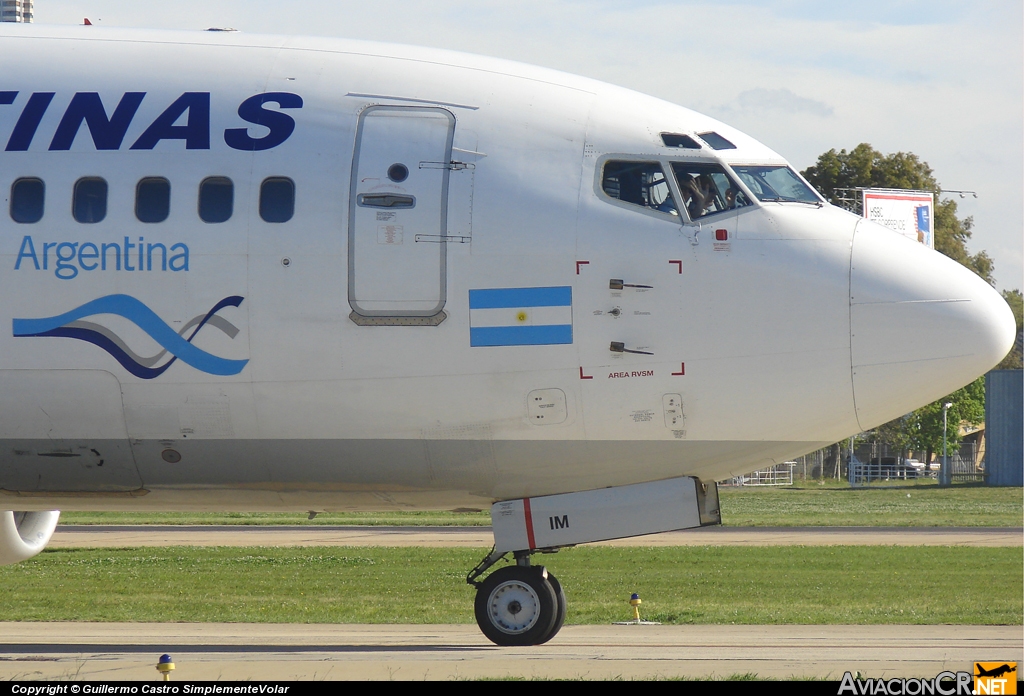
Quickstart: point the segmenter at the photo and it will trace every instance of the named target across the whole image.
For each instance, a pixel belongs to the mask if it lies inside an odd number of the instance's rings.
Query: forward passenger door
[[[448,110],[435,107],[371,106],[360,114],[353,161],[350,196],[348,259],[348,292],[353,321],[365,325],[437,324],[444,318],[443,310],[446,300],[446,271],[447,200],[455,117]]]

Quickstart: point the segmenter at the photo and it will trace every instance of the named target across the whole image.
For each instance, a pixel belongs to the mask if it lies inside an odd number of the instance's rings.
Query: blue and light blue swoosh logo
[[[235,326],[216,314],[224,307],[239,307],[244,298],[237,296],[226,297],[203,315],[198,315],[184,325],[179,331],[175,331],[145,304],[131,295],[113,294],[93,300],[63,314],[51,317],[34,319],[13,319],[13,336],[18,337],[66,337],[87,341],[107,351],[130,373],[142,379],[152,379],[161,375],[178,359],[198,370],[209,374],[225,376],[239,374],[249,360],[226,359],[213,355],[193,345],[192,340],[205,325],[213,326],[232,338],[240,331]],[[159,344],[164,349],[151,357],[139,356],[130,349],[122,339],[109,329],[84,319],[101,314],[110,314],[120,316],[132,322]],[[166,363],[156,366],[169,353],[172,357]]]

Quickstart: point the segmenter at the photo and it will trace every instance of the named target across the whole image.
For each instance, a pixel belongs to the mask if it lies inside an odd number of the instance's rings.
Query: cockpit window
[[[677,209],[672,197],[667,180],[661,165],[657,162],[609,161],[604,165],[602,188],[605,194],[615,199],[652,210],[678,215]]]
[[[733,169],[743,182],[759,200],[771,202],[777,201],[802,202],[821,204],[821,199],[787,166],[753,166],[733,165]]]
[[[729,176],[720,165],[710,164],[674,162],[672,166],[676,176],[683,201],[691,219],[696,219],[721,212],[751,205],[750,200]]]
[[[689,149],[701,149],[701,145],[691,137],[685,134],[665,133],[661,133],[661,137],[663,142],[666,147],[675,147]]]
[[[715,132],[706,132],[704,133],[698,133],[699,137],[713,149],[718,150],[736,149],[736,146],[730,141]]]

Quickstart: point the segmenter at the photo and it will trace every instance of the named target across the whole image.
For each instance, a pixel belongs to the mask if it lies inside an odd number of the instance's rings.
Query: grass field
[[[846,486],[807,486],[770,489],[750,487],[720,489],[723,523],[732,526],[979,526],[1016,527],[1024,525],[1024,493],[1021,488],[1002,488],[963,485],[944,488],[931,483],[886,487],[853,488]]]
[[[1021,488],[992,488],[962,485],[942,489],[932,483],[896,485],[892,487],[855,488],[809,483],[798,487],[770,488],[758,487],[720,488],[724,525],[733,526],[980,526],[1018,527],[1024,524],[1024,496]],[[402,512],[321,514],[311,521],[303,514],[224,513],[63,513],[61,519],[62,524],[215,524],[260,525],[275,524],[449,526],[482,526],[490,524],[489,511],[477,512]]]
[[[534,558],[561,579],[569,600],[569,624],[605,623],[630,618],[629,594],[640,592],[644,618],[668,623],[813,624],[1022,624],[1024,582],[1020,548],[904,547],[723,547],[635,548],[582,547]],[[244,622],[471,623],[473,591],[463,578],[484,553],[483,549],[372,548],[177,548],[164,551],[149,549],[51,550],[23,563],[0,568],[0,602],[6,620]]]

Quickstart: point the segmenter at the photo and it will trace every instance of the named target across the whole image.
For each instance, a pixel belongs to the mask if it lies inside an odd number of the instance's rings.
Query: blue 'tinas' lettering
[[[109,120],[98,93],[92,92],[75,93],[50,143],[49,151],[70,150],[83,120],[86,122],[97,150],[119,150],[127,130],[145,95],[144,92],[125,92]]]
[[[292,93],[274,92],[252,96],[241,103],[238,109],[238,115],[247,122],[268,127],[271,131],[263,138],[253,138],[249,136],[247,128],[226,129],[224,133],[225,143],[234,149],[248,151],[258,151],[270,149],[283,143],[295,130],[295,122],[292,117],[279,111],[265,109],[264,105],[269,102],[276,103],[282,109],[295,109],[302,108],[304,102],[300,96]]]
[[[185,140],[187,150],[210,149],[210,92],[187,92],[172,103],[143,133],[129,149],[134,150],[152,150],[160,140]],[[186,125],[178,126],[173,124],[187,112],[188,114]]]
[[[71,99],[53,135],[48,150],[53,151],[67,151],[71,149],[84,121],[97,150],[119,150],[147,92],[125,92],[110,117],[97,92],[77,92]],[[244,151],[261,151],[277,147],[288,139],[296,128],[296,119],[281,110],[303,108],[305,102],[297,93],[271,92],[252,96],[244,100],[237,109],[238,115],[249,124],[266,127],[270,132],[259,138],[249,135],[249,127],[229,128],[224,131],[224,142],[233,149]],[[186,92],[179,97],[152,122],[131,146],[130,150],[153,150],[161,140],[183,140],[187,150],[210,150],[211,94],[207,92]],[[27,151],[55,95],[51,92],[35,92],[28,98],[6,145],[5,151]],[[0,91],[0,106],[15,104],[19,91]],[[277,108],[268,108],[267,104],[276,104]]]
[[[27,151],[38,127],[55,93],[51,92],[34,93],[29,99],[18,120],[6,146],[5,151]]]

